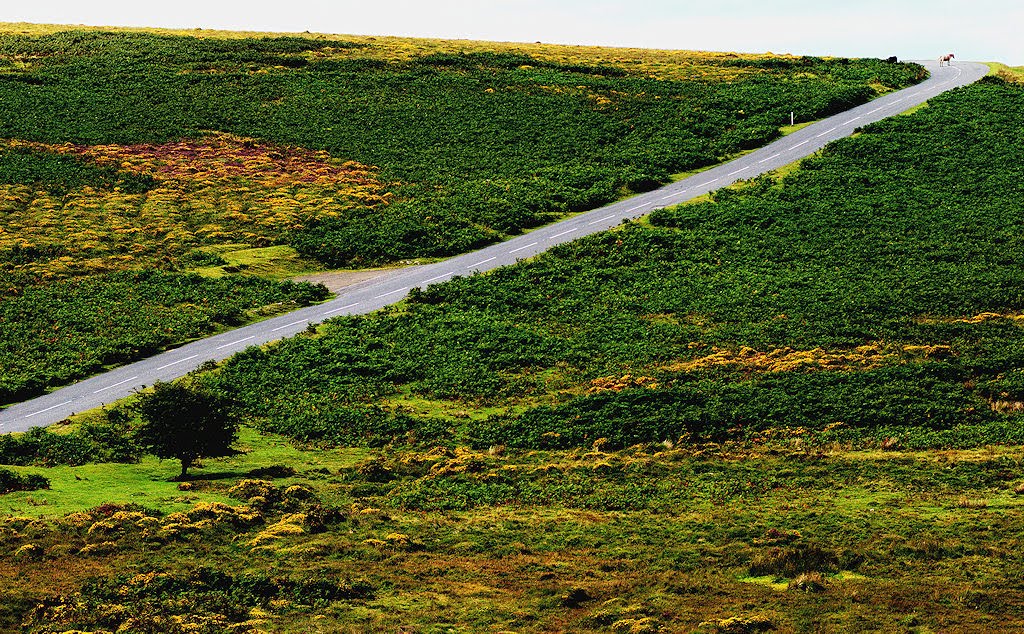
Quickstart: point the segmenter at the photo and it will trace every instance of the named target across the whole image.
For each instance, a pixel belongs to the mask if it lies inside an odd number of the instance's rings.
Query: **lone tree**
[[[181,461],[181,473],[178,479],[186,479],[188,468],[200,457],[219,457],[233,454],[231,446],[237,437],[237,426],[228,412],[228,403],[223,399],[199,388],[180,383],[157,382],[151,392],[141,394],[136,409],[144,422],[136,434],[139,444],[149,452],[161,458],[175,458]]]

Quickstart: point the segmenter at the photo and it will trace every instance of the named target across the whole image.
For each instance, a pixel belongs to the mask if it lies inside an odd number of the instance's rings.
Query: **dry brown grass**
[[[1012,414],[1024,411],[1024,402],[1016,400],[1011,400],[997,399],[989,401],[990,406],[993,411],[1003,414]]]
[[[961,496],[956,500],[955,505],[956,508],[976,510],[988,508],[989,503],[986,499]]]
[[[671,372],[689,372],[719,367],[727,367],[752,372],[766,373],[820,370],[837,370],[864,371],[895,363],[944,358],[953,355],[949,345],[898,345],[875,342],[848,350],[831,351],[820,348],[809,350],[796,350],[786,347],[764,352],[747,347],[735,351],[713,347],[711,353],[694,359],[679,361],[662,366],[660,370]]]
[[[0,185],[0,215],[5,219],[0,231],[0,248],[61,247],[64,257],[25,265],[23,269],[49,278],[113,270],[153,263],[169,252],[176,255],[196,246],[239,242],[262,246],[272,243],[285,232],[301,226],[312,219],[343,215],[352,207],[386,206],[390,196],[372,168],[331,158],[328,154],[225,135],[216,135],[200,140],[161,144],[84,146],[68,144],[50,145],[9,140],[2,146],[80,156],[97,164],[152,177],[156,187],[142,194],[85,187],[65,195],[45,193],[27,185]]]
[[[928,315],[919,317],[916,321],[922,324],[957,323],[977,324],[989,321],[1002,320],[1008,320],[1018,324],[1024,324],[1024,313],[1010,312],[1001,313],[997,312],[983,312],[967,317],[939,316]]]

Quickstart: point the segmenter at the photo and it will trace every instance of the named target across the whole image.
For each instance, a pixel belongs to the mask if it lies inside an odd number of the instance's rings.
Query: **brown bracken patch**
[[[688,360],[683,360],[661,366],[661,370],[671,372],[686,372],[716,368],[732,368],[765,373],[815,370],[869,370],[889,364],[918,360],[945,358],[952,354],[950,347],[945,345],[906,345],[902,346],[874,343],[847,350],[830,351],[820,348],[809,350],[796,350],[786,347],[764,352],[742,346],[738,351],[714,348],[711,354]]]

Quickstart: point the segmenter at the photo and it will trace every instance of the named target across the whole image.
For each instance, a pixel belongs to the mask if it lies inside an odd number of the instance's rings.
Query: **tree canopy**
[[[138,411],[143,423],[137,432],[137,440],[144,449],[161,458],[174,458],[181,461],[181,479],[187,477],[187,469],[200,457],[218,457],[232,454],[231,446],[237,438],[237,426],[228,410],[228,402],[223,398],[197,387],[183,383],[171,383],[157,382],[152,391],[141,394],[137,405]]]

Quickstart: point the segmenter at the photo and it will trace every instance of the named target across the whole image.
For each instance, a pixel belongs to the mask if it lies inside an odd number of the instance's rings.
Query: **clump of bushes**
[[[304,503],[310,503],[315,501],[316,497],[313,491],[306,485],[293,485],[285,487],[278,487],[268,480],[250,479],[244,479],[228,491],[229,497],[243,501],[256,508],[266,511],[273,509],[294,510]]]
[[[27,491],[43,489],[50,489],[50,484],[49,479],[39,474],[19,474],[7,469],[0,468],[0,494],[10,493],[17,491]]]
[[[196,570],[170,573],[155,571],[106,579],[93,579],[83,585],[79,593],[42,602],[31,611],[24,624],[27,631],[61,631],[69,629],[88,630],[162,632],[252,632],[259,631],[251,620],[252,611],[258,608],[267,617],[274,616],[272,611],[298,604],[319,608],[339,600],[364,600],[373,597],[374,587],[363,580],[339,580],[316,574],[299,579],[275,576],[254,572],[233,575],[210,567],[201,567]]]
[[[836,553],[813,544],[791,547],[772,547],[756,555],[749,567],[749,573],[753,576],[765,576],[770,575],[779,577],[796,578],[803,573],[818,572],[828,572],[838,570],[840,566],[840,560]]]
[[[818,572],[807,572],[802,573],[787,585],[787,589],[809,593],[816,593],[825,591],[826,587],[824,576]]]
[[[69,433],[56,433],[42,427],[33,428],[22,434],[10,434],[0,435],[0,464],[20,466],[76,466],[97,462],[110,462],[129,463],[137,461],[141,452],[128,430],[127,421],[120,416],[111,415],[108,423],[86,424]]]

